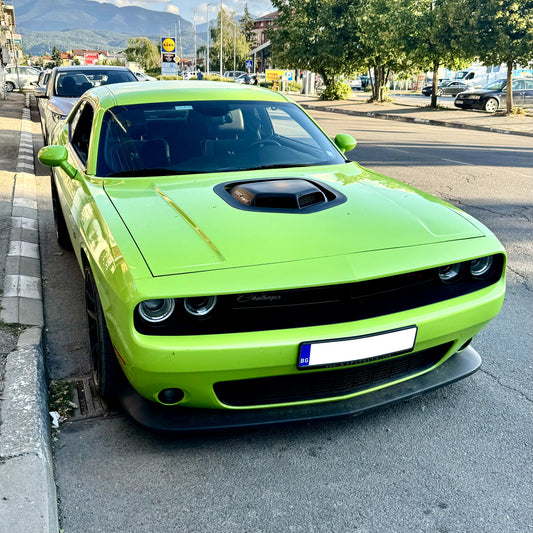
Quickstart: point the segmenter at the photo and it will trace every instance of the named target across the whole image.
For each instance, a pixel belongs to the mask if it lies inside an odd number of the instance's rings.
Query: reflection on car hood
[[[484,234],[457,210],[439,200],[391,179],[361,168],[353,163],[342,165],[297,169],[243,173],[153,178],[105,179],[105,190],[126,225],[154,276],[294,261],[368,251],[417,246],[446,241],[479,237]],[[311,213],[246,211],[232,207],[212,190],[219,182],[280,178],[306,179],[323,182],[346,195],[348,201],[328,209]]]
[[[68,115],[76,103],[80,99],[77,97],[71,98],[52,96],[50,99],[50,104],[56,108],[60,112],[64,115]]]

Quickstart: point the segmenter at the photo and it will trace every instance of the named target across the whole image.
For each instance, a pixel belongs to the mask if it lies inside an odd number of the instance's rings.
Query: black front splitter
[[[119,395],[120,402],[125,412],[138,423],[156,431],[187,432],[267,425],[313,419],[323,419],[341,416],[361,414],[388,404],[399,402],[455,382],[472,374],[481,367],[481,357],[471,346],[450,358],[436,369],[420,376],[390,387],[345,400],[288,407],[232,410],[233,409],[202,409],[163,405],[149,401],[140,396],[125,379],[120,380]]]

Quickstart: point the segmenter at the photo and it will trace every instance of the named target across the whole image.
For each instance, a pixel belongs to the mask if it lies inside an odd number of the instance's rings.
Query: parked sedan
[[[465,90],[469,87],[466,83],[459,81],[447,81],[438,85],[437,96],[443,96],[450,95],[454,96],[461,92]],[[429,97],[432,93],[432,85],[428,85],[422,89],[422,94]]]
[[[9,65],[5,67],[5,86],[7,92],[11,92],[17,89],[24,88],[30,86],[32,82],[36,82],[38,79],[41,72],[39,69],[28,66],[21,66]]]
[[[39,99],[39,106],[43,135],[46,144],[49,140],[51,132],[59,120],[65,118],[83,93],[89,89],[99,86],[123,82],[138,81],[134,74],[127,67],[111,66],[66,66],[53,68],[48,80],[45,92],[35,94]]]
[[[451,383],[474,372],[482,361],[469,342],[498,313],[504,298],[506,256],[497,238],[477,220],[445,202],[348,160],[344,154],[356,146],[353,136],[338,133],[333,142],[300,107],[280,93],[246,85],[192,81],[109,85],[88,90],[39,154],[41,162],[53,168],[52,195],[59,244],[73,247],[85,280],[85,304],[95,384],[101,395],[112,402],[118,394],[123,407],[139,423],[165,431],[250,425],[359,413]]]
[[[464,109],[480,109],[492,113],[506,105],[507,83],[507,79],[501,79],[493,82],[481,89],[477,89],[469,90],[458,95],[454,103],[455,106]],[[533,78],[514,79],[512,83],[513,104],[520,107],[533,107]]]

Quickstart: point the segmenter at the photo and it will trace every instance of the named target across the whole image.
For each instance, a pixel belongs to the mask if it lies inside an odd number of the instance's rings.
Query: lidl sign
[[[163,38],[162,37],[161,48],[162,46],[162,51],[167,52],[174,52],[176,49],[176,45],[175,38],[167,37]]]

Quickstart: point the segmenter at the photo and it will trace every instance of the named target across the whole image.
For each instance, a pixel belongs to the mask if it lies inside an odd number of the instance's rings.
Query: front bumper
[[[268,425],[314,419],[325,419],[348,415],[359,415],[388,404],[397,403],[452,383],[473,374],[481,365],[481,357],[472,347],[468,347],[454,355],[437,368],[418,377],[372,392],[344,400],[285,407],[260,409],[230,410],[189,408],[176,406],[165,406],[146,400],[135,391],[125,378],[120,380],[119,397],[124,411],[136,422],[153,430],[178,432],[199,431]]]

